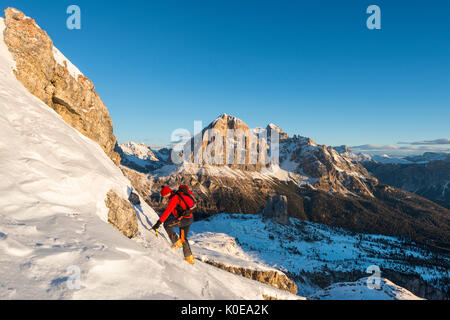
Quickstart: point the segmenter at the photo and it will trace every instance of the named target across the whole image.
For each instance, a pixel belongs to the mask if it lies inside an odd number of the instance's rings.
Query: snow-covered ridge
[[[249,253],[244,251],[236,242],[234,238],[224,233],[215,233],[205,231],[207,232],[194,234],[191,239],[193,249],[197,257],[201,259],[208,259],[222,264],[228,266],[235,266],[260,271],[273,271],[282,273],[282,271],[267,265],[260,259],[256,256],[253,256]]]
[[[123,152],[127,154],[135,157],[142,160],[159,161],[159,160],[155,155],[151,148],[147,145],[142,143],[130,142],[122,144],[119,144],[119,146]]]
[[[75,80],[78,80],[79,75],[80,76],[84,76],[78,68],[69,61],[71,60],[67,59],[54,45],[53,50],[53,54],[54,58],[59,65],[66,68]]]

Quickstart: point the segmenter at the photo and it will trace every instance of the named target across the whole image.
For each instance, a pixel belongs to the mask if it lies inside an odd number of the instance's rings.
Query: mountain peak
[[[235,130],[241,129],[246,130],[250,130],[246,123],[239,119],[233,116],[231,116],[225,113],[223,113],[210,124],[207,128],[210,129],[216,129],[222,132],[232,129]]]
[[[272,131],[276,131],[279,133],[279,137],[281,140],[288,139],[289,139],[289,135],[278,126],[272,123],[269,123],[266,128],[268,136],[270,136]]]

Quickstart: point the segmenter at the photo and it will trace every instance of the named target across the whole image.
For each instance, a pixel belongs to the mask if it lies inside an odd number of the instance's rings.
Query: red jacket
[[[177,205],[180,205],[183,209],[187,209],[185,204],[184,202],[185,200],[189,207],[191,207],[194,205],[194,201],[189,197],[185,195],[182,195],[184,201],[180,199],[180,195],[174,195],[170,200],[168,205],[166,209],[162,215],[159,219],[161,223],[164,223],[170,215],[172,212],[175,218],[179,217],[176,209]],[[194,215],[191,213],[190,215],[185,218],[190,218]],[[192,192],[191,194],[190,192],[191,196],[193,196]]]

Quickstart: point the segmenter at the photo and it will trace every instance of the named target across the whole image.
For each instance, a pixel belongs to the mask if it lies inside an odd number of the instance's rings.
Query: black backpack
[[[194,196],[190,193],[188,187],[183,185],[179,187],[178,191],[175,192],[172,196],[172,197],[178,195],[179,199],[184,202],[185,205],[187,209],[185,209],[179,204],[177,204],[176,208],[177,212],[180,217],[187,217],[191,215],[197,207],[197,201]],[[182,196],[186,196],[193,200],[193,204],[191,208]]]

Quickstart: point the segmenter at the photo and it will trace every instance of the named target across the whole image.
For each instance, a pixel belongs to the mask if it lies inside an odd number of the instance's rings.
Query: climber
[[[188,240],[188,232],[190,227],[194,220],[193,211],[197,206],[197,200],[187,186],[183,185],[179,187],[178,191],[173,191],[168,187],[163,187],[160,192],[161,196],[164,198],[169,198],[169,203],[166,209],[152,229],[156,232],[162,223],[173,244],[172,248],[176,249],[182,247],[185,259],[189,263],[194,264],[194,258]],[[180,229],[180,237],[173,229],[177,227]],[[173,213],[173,217],[171,220],[167,218]]]

